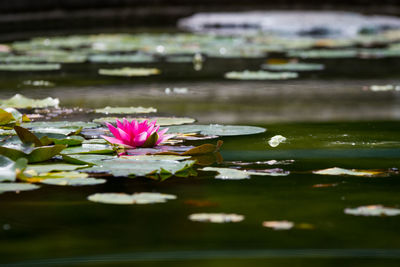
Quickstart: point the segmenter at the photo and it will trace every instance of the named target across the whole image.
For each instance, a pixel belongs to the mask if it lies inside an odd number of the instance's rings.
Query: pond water
[[[400,63],[396,57],[375,58],[305,59],[300,62],[324,64],[325,70],[300,73],[299,78],[291,80],[227,80],[223,75],[230,71],[256,70],[270,58],[286,58],[280,53],[257,58],[206,58],[200,70],[193,69],[193,62],[184,63],[158,62],[117,64],[95,63],[64,63],[60,71],[0,72],[1,100],[19,93],[31,98],[58,97],[62,107],[99,108],[107,106],[139,106],[156,108],[160,116],[180,116],[196,118],[198,124],[233,124],[263,127],[268,130],[261,134],[219,137],[224,141],[220,151],[223,160],[207,166],[260,172],[269,176],[251,175],[247,179],[218,178],[216,172],[199,170],[206,166],[195,166],[199,175],[185,178],[173,177],[161,182],[145,178],[108,177],[105,184],[75,187],[43,185],[37,190],[17,193],[9,192],[0,194],[0,246],[1,266],[150,266],[162,264],[168,266],[243,266],[247,265],[274,266],[336,266],[340,264],[374,266],[398,266],[400,255],[400,216],[355,216],[344,210],[373,204],[397,209],[400,204],[399,160],[400,156],[400,93],[395,86],[400,83]],[[97,203],[86,200],[90,194],[111,193],[160,192],[178,197],[165,203],[146,205],[113,205]],[[120,68],[125,66],[159,68],[162,74],[148,77],[116,77],[98,75],[100,68]],[[194,213],[230,213],[245,216],[241,222],[220,223],[198,222],[188,219]],[[61,114],[52,120],[91,121],[95,115],[78,109],[72,114]],[[284,227],[286,221],[294,227],[278,230],[262,225],[267,221],[279,221],[272,225]],[[276,135],[286,137],[282,143],[272,145],[268,142]],[[393,85],[392,89],[384,91],[373,90],[373,85]],[[47,81],[54,85],[33,86],[32,81]],[[199,142],[189,141],[193,145],[216,142],[207,140]],[[317,170],[328,170],[330,175],[317,174]]]

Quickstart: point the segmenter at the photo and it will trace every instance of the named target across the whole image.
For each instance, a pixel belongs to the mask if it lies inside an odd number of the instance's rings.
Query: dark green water
[[[295,81],[258,82],[226,81],[221,77],[225,71],[258,67],[262,60],[226,60],[206,61],[203,72],[195,72],[190,65],[148,64],[161,68],[163,75],[153,78],[112,78],[97,76],[97,69],[102,65],[90,64],[67,65],[60,73],[1,73],[0,84],[2,99],[18,93],[33,97],[58,96],[63,106],[100,107],[107,105],[154,106],[161,114],[195,117],[202,123],[225,123],[263,126],[269,130],[264,134],[225,138],[221,151],[224,161],[220,166],[231,167],[239,161],[249,169],[262,169],[280,168],[291,173],[287,176],[255,176],[242,180],[216,180],[213,172],[200,172],[196,178],[173,178],[161,183],[146,179],[109,179],[105,185],[81,187],[42,186],[38,191],[0,194],[0,266],[160,266],[304,266],[398,266],[400,257],[400,217],[370,217],[346,215],[343,209],[378,204],[393,207],[400,206],[400,177],[398,173],[400,154],[400,115],[399,92],[372,92],[363,90],[364,86],[376,84],[399,84],[399,60],[390,59],[374,60],[332,60],[326,72],[305,74]],[[86,200],[87,196],[99,192],[121,192],[128,193],[153,191],[177,195],[177,199],[163,204],[118,206],[93,203]],[[200,212],[218,212],[242,214],[246,219],[239,223],[216,224],[188,221],[189,214]],[[332,167],[351,169],[378,169],[385,173],[385,177],[328,176],[313,174],[312,171]],[[262,221],[287,220],[299,224],[311,224],[313,229],[296,228],[279,231],[262,227]],[[23,81],[36,79],[53,81],[57,86],[49,88],[35,88],[22,85]],[[288,140],[274,149],[266,143],[273,135],[284,135]],[[165,94],[166,87],[188,87],[188,94]],[[210,205],[201,207],[187,204],[194,201],[207,201]],[[268,160],[290,161],[290,164],[267,165]],[[85,113],[77,113],[77,119],[88,119]],[[336,184],[328,187],[312,187],[317,184]]]

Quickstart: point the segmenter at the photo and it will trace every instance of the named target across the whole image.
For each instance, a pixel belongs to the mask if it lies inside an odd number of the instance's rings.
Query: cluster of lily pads
[[[124,64],[128,66],[117,68],[100,68],[97,72],[101,75],[130,77],[156,75],[162,72],[156,68],[137,68],[128,65],[134,63],[146,63],[165,62],[185,64],[192,63],[195,70],[201,70],[203,61],[209,58],[254,58],[263,59],[273,54],[287,60],[280,62],[269,62],[262,64],[258,70],[232,71],[225,74],[226,79],[261,80],[294,79],[299,76],[298,72],[311,71],[322,71],[325,65],[306,62],[297,62],[300,59],[349,58],[367,58],[400,57],[400,30],[390,30],[377,33],[361,34],[354,37],[324,38],[299,37],[295,39],[274,35],[270,33],[261,33],[246,35],[221,36],[213,34],[198,34],[188,33],[166,34],[114,34],[80,35],[53,37],[41,37],[1,45],[0,58],[0,71],[56,71],[61,69],[63,64],[78,63],[93,63]]]

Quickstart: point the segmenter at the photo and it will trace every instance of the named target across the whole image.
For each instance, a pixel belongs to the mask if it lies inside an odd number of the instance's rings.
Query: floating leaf
[[[40,122],[36,122],[24,123],[20,126],[26,128],[33,129],[40,128],[38,129],[45,128],[71,128],[75,129],[84,128],[95,128],[99,126],[98,124],[92,122],[72,121],[42,121]]]
[[[125,68],[117,69],[99,69],[99,74],[101,75],[114,76],[123,76],[127,77],[142,76],[147,76],[160,74],[160,70],[155,68],[137,68],[123,67]]]
[[[209,124],[211,125],[191,125],[173,126],[169,127],[168,133],[199,133],[203,135],[229,136],[246,135],[262,133],[267,130],[264,128],[252,126],[228,125]]]
[[[140,122],[144,121],[145,120],[152,121],[156,120],[158,125],[162,126],[175,125],[187,124],[195,122],[195,119],[184,117],[151,117],[147,118],[139,117],[127,117],[129,118],[125,118],[129,121],[136,120]],[[92,121],[98,123],[103,123],[107,122],[110,123],[114,123],[118,118],[121,122],[123,118],[115,117],[102,117],[104,118],[99,118]]]
[[[97,113],[112,114],[127,114],[144,113],[148,113],[157,112],[157,109],[150,107],[151,108],[137,107],[111,107],[107,106],[107,107],[100,109],[95,109],[96,114]]]
[[[218,172],[218,175],[214,178],[221,179],[232,180],[249,179],[251,175],[266,176],[286,176],[290,173],[284,171],[280,169],[264,170],[264,172],[259,172],[243,170],[232,169],[230,168],[210,167],[206,167],[199,170],[206,171],[213,171]]]
[[[285,137],[281,135],[276,135],[272,137],[268,142],[268,144],[272,147],[276,147],[281,143],[286,141],[286,137]]]
[[[37,108],[54,107],[58,107],[59,103],[59,99],[55,98],[48,97],[43,99],[31,99],[19,94],[15,95],[9,99],[4,100],[0,100],[0,107],[27,108]]]
[[[40,188],[40,186],[35,185],[31,184],[21,183],[0,183],[0,194],[6,192],[15,192],[17,193],[21,191],[25,191],[34,190]]]
[[[155,56],[140,53],[137,54],[117,54],[119,55],[111,54],[113,55],[105,54],[99,54],[93,55],[89,57],[89,61],[97,63],[147,63],[156,61],[154,57]]]
[[[28,171],[32,170],[36,172],[37,173],[46,173],[56,171],[73,171],[77,169],[86,167],[89,165],[78,165],[63,163],[48,163],[44,164],[32,164],[28,165],[27,169]]]
[[[33,148],[27,153],[23,151],[16,149],[11,148],[2,146],[0,146],[0,155],[6,156],[7,157],[13,160],[17,160],[20,158],[27,158],[29,163],[33,163],[45,161],[52,158],[54,156],[59,154],[62,150],[66,148],[66,146],[62,145],[55,145],[53,146],[45,146]]]
[[[312,58],[353,58],[358,56],[358,51],[354,49],[336,49],[338,50],[330,49],[317,49],[315,50],[310,50],[306,51],[298,50],[289,51],[288,54],[289,57]]]
[[[262,65],[263,70],[264,69],[276,71],[317,71],[325,69],[323,64],[307,63],[287,63],[285,64],[266,64]]]
[[[183,161],[167,160],[136,160],[117,158],[119,159],[107,160],[103,161],[100,165],[85,169],[83,171],[91,173],[93,172],[98,173],[109,173],[117,177],[121,177],[144,176],[153,177],[156,179],[161,178],[159,179],[163,180],[170,177],[174,175],[178,176],[182,176],[186,177],[191,175],[191,172],[186,172],[194,165],[195,161],[187,160]]]
[[[58,70],[62,69],[60,64],[42,64],[26,63],[23,63],[19,64],[0,64],[0,71],[51,71]]]
[[[160,203],[164,203],[168,200],[176,199],[175,195],[164,194],[158,193],[150,193],[144,192],[142,193],[137,193],[130,195],[122,193],[98,193],[88,196],[88,200],[95,202],[103,203],[108,204],[147,204]]]
[[[294,227],[294,223],[289,221],[283,220],[285,221],[265,221],[262,223],[263,227],[271,228],[275,230],[288,230]]]
[[[135,155],[133,156],[121,156],[118,158],[124,159],[135,160],[142,161],[140,160],[149,161],[169,160],[178,161],[188,159],[190,158],[190,156],[186,156],[168,155]]]
[[[278,80],[293,79],[298,77],[298,74],[294,72],[279,72],[257,71],[251,71],[245,70],[247,71],[237,72],[229,72],[225,74],[225,78],[229,79],[248,80]]]
[[[41,181],[40,182],[44,184],[52,185],[67,186],[77,186],[94,185],[103,184],[107,181],[105,179],[85,178],[55,178],[53,179],[45,179]]]
[[[190,220],[198,222],[202,222],[221,223],[225,223],[240,222],[244,220],[244,216],[242,215],[235,214],[215,213],[197,213],[195,214],[191,214],[189,217]]]
[[[23,174],[23,172],[25,169],[27,165],[27,160],[24,158],[17,159],[15,162],[6,157],[2,156],[0,156],[0,182],[8,181],[12,181],[12,182],[16,180],[16,178]]]
[[[63,154],[67,155],[72,154],[110,154],[114,153],[114,151],[113,147],[109,145],[97,144],[82,144],[81,146],[73,147],[66,148],[63,152]]]
[[[14,121],[15,120],[13,115],[11,115],[13,114],[2,109],[0,109],[0,125],[6,125]]]
[[[358,170],[354,169],[350,170],[336,167],[332,168],[330,168],[321,170],[313,171],[314,174],[325,175],[344,175],[355,176],[370,177],[382,175],[386,175],[383,171],[365,170]]]
[[[63,154],[62,155],[64,161],[72,164],[85,165],[94,165],[101,164],[104,160],[108,160],[114,159],[118,158],[115,156],[100,154],[102,155],[96,154],[71,154],[67,155]]]
[[[361,206],[356,208],[350,209],[352,208],[347,208],[343,211],[347,214],[359,216],[395,216],[400,215],[400,209],[385,207],[381,205],[370,205],[368,206]]]

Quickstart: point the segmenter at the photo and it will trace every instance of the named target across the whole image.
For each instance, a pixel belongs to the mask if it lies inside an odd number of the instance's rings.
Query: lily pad
[[[347,208],[343,211],[347,214],[359,216],[395,216],[400,215],[400,209],[385,207],[381,205],[371,205],[367,206],[362,206],[355,208]]]
[[[308,63],[289,63],[285,64],[265,64],[261,66],[263,69],[275,71],[319,71],[324,69],[324,65],[322,64]]]
[[[99,75],[114,76],[135,77],[143,76],[147,76],[160,74],[160,70],[155,68],[136,68],[124,67],[126,68],[116,69],[99,69]]]
[[[114,153],[114,151],[113,147],[109,145],[97,144],[82,144],[81,146],[73,147],[66,148],[63,152],[63,154],[67,155],[72,154],[110,154]]]
[[[26,63],[23,63],[19,64],[0,64],[0,71],[51,71],[58,70],[62,69],[60,64],[42,64]]]
[[[22,174],[25,169],[27,165],[27,160],[24,158],[17,159],[15,162],[6,157],[2,156],[0,156],[0,182],[9,181],[15,181],[18,176]]]
[[[39,188],[41,187],[33,184],[21,183],[0,183],[0,194],[6,192],[16,192],[34,190]]]
[[[116,54],[118,55],[112,54],[99,54],[93,55],[89,57],[89,61],[96,63],[147,63],[156,61],[155,57],[154,56],[140,53],[137,54]]]
[[[314,174],[325,175],[342,175],[355,176],[370,177],[382,175],[385,175],[385,173],[381,171],[367,170],[358,170],[354,169],[350,170],[336,167],[332,168],[330,168],[321,170],[313,171]]]
[[[245,70],[247,71],[237,72],[229,72],[225,74],[225,78],[229,79],[246,80],[280,80],[293,79],[298,77],[298,74],[294,72],[275,72],[261,71],[263,70],[257,71],[251,71]]]
[[[9,99],[4,100],[0,100],[0,107],[5,108],[5,107],[22,108],[37,108],[54,107],[58,107],[59,103],[59,99],[55,98],[48,97],[43,99],[31,99],[19,94],[15,95]]]
[[[14,117],[12,113],[5,111],[7,110],[0,109],[0,125],[5,125],[9,124],[14,121],[15,121]]]
[[[53,179],[45,179],[39,182],[41,183],[50,185],[69,186],[77,186],[94,185],[103,184],[107,181],[105,179],[85,178],[57,178]]]
[[[262,223],[263,227],[271,228],[275,230],[288,230],[293,228],[294,227],[294,223],[289,221],[283,220],[285,221],[265,221]]]
[[[168,133],[198,133],[203,135],[230,136],[246,135],[262,133],[267,130],[264,128],[252,126],[228,125],[209,124],[211,125],[193,125],[173,126],[169,127]]]
[[[175,195],[164,194],[158,193],[150,193],[144,192],[142,193],[137,193],[130,195],[122,193],[98,193],[88,196],[88,200],[95,202],[103,203],[108,204],[147,204],[160,203],[164,203],[168,200],[176,199]]]
[[[33,170],[37,173],[46,173],[56,171],[73,171],[77,169],[86,167],[89,165],[78,165],[63,163],[48,163],[44,164],[31,164],[27,166],[27,171]]]
[[[249,179],[251,175],[266,176],[286,176],[290,173],[284,171],[280,169],[273,169],[268,171],[261,172],[242,170],[233,169],[229,168],[211,167],[206,167],[199,170],[206,171],[213,171],[218,172],[218,175],[214,178],[228,180],[232,180]]]
[[[44,146],[32,148],[27,151],[29,152],[24,152],[24,151],[12,148],[1,146],[0,147],[0,155],[6,156],[7,157],[13,160],[17,160],[20,158],[27,158],[29,163],[33,163],[45,161],[52,158],[54,156],[59,154],[62,150],[66,148],[66,146],[62,145],[54,145],[52,146]]]
[[[127,114],[144,113],[148,113],[157,112],[157,109],[150,107],[151,108],[137,107],[111,107],[107,106],[107,107],[100,109],[95,109],[96,114],[97,113],[112,114]]]
[[[354,49],[318,49],[314,50],[306,50],[308,51],[297,50],[289,51],[288,54],[289,57],[311,58],[354,58],[358,56],[358,51]]]
[[[42,122],[38,122],[22,123],[21,127],[33,129],[38,128],[72,128],[76,129],[83,128],[95,128],[99,126],[98,124],[92,122],[72,121],[40,121]]]
[[[235,214],[215,213],[194,213],[196,214],[192,214],[189,216],[189,220],[199,222],[223,223],[227,223],[240,222],[244,220],[244,216],[242,215]]]
[[[156,120],[158,125],[162,126],[177,125],[187,124],[195,122],[195,119],[186,117],[151,117],[147,118],[141,117],[130,117],[126,118],[128,121],[137,120],[141,122],[145,120],[152,121]],[[104,117],[102,118],[94,119],[93,122],[98,123],[104,123],[106,122],[111,123],[115,123],[117,119],[122,121],[123,118],[119,117]]]
[[[190,169],[195,163],[195,161],[187,160],[182,161],[170,160],[137,160],[125,159],[117,158],[119,159],[107,160],[103,161],[100,165],[89,168],[82,170],[83,171],[91,173],[109,173],[117,177],[135,177],[140,176],[144,177],[147,176],[152,178],[164,180],[174,175],[182,177],[186,177],[191,175]]]

